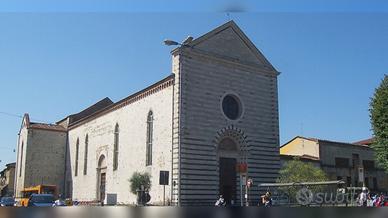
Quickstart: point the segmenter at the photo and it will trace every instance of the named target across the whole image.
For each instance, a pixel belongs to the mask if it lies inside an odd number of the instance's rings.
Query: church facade
[[[242,193],[246,189],[241,190],[242,178],[235,168],[243,162],[247,168],[246,175],[254,181],[249,193],[252,202],[257,202],[261,192],[255,184],[262,183],[275,182],[280,167],[279,154],[279,134],[277,80],[278,73],[275,69],[233,21],[231,21],[192,41],[185,43],[172,51],[172,74],[152,85],[115,103],[106,98],[79,113],[71,115],[57,123],[54,128],[65,129],[66,139],[63,143],[63,167],[56,169],[65,176],[58,181],[61,185],[61,192],[74,200],[85,201],[101,200],[107,203],[130,204],[136,202],[136,196],[130,192],[129,180],[134,172],[148,172],[151,176],[151,204],[162,204],[163,196],[173,205],[213,205],[219,194],[223,194],[227,201],[240,205]],[[20,157],[23,152],[19,141],[17,164],[21,170],[27,165],[33,166],[35,162],[19,162]],[[159,184],[159,171],[168,171],[169,181],[165,187]],[[63,131],[55,131],[59,138]],[[24,141],[24,150],[30,146]],[[22,125],[22,132],[29,127]],[[24,185],[19,185],[19,192]],[[37,147],[44,145],[33,145]]]

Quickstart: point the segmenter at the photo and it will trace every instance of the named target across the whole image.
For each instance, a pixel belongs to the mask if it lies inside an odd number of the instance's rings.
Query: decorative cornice
[[[33,129],[42,130],[48,131],[63,132],[67,132],[67,130],[65,128],[61,129],[63,128],[53,127],[38,126],[34,126],[34,123],[33,125],[29,125],[31,126],[27,128],[29,129]],[[62,127],[61,125],[60,127]]]

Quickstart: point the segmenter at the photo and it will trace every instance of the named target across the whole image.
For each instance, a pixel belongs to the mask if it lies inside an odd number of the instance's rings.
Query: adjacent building
[[[384,172],[384,170],[379,168],[377,162],[375,164],[374,151],[370,146],[372,139],[364,140],[359,142],[351,143],[338,142],[313,138],[309,138],[298,136],[283,145],[280,149],[281,160],[282,166],[294,157],[298,157],[303,161],[309,162],[323,169],[331,180],[342,180],[346,182],[348,186],[360,186],[365,185],[370,189],[376,191],[388,191],[388,174]],[[361,167],[363,171],[363,174],[358,173]],[[359,178],[359,175],[363,175],[363,178]]]
[[[62,126],[54,124],[37,123],[31,122],[28,114],[24,114],[22,124],[18,136],[16,164],[16,168],[15,172],[16,176],[15,193],[15,197],[18,198],[22,197],[22,190],[25,188],[42,184],[49,185],[57,185],[59,193],[63,193],[65,170],[65,147],[67,140],[67,130]]]
[[[227,201],[239,204],[244,190],[243,185],[236,167],[239,163],[247,164],[247,177],[252,178],[255,184],[275,182],[280,167],[279,150],[278,94],[277,81],[278,72],[232,20],[202,36],[193,40],[186,40],[184,44],[172,50],[172,73],[161,80],[117,102],[105,99],[79,113],[73,114],[54,124],[30,123],[26,114],[19,136],[17,166],[17,194],[24,187],[38,183],[48,183],[57,184],[65,195],[80,201],[103,201],[107,203],[117,203],[130,204],[136,202],[136,196],[130,192],[129,179],[135,171],[148,172],[152,175],[151,204],[161,204],[165,195],[167,201],[174,205],[213,205],[219,194],[223,194]],[[167,171],[169,175],[169,183],[164,189],[159,183],[159,175],[161,171]],[[250,199],[258,200],[259,193],[264,192],[254,185],[250,192]]]
[[[6,168],[0,172],[0,197],[10,197],[14,196],[14,191],[15,171],[15,164],[17,163],[8,163],[10,164],[6,164]]]

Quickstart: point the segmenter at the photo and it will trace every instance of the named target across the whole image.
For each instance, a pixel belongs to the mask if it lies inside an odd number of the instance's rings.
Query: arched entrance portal
[[[104,202],[105,198],[106,177],[106,173],[107,169],[106,160],[104,155],[101,155],[98,161],[97,176],[97,198],[100,202]]]
[[[239,157],[239,151],[237,143],[230,137],[226,137],[221,139],[218,145],[219,169],[219,192],[224,198],[227,204],[231,204],[232,201],[236,203],[236,189],[237,185],[236,174],[236,164]]]

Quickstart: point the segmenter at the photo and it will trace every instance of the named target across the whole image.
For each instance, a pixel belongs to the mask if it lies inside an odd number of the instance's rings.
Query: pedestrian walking
[[[368,199],[367,193],[367,189],[366,187],[362,187],[362,191],[359,195],[358,199],[359,203],[359,206],[366,207],[367,205],[367,197]]]

